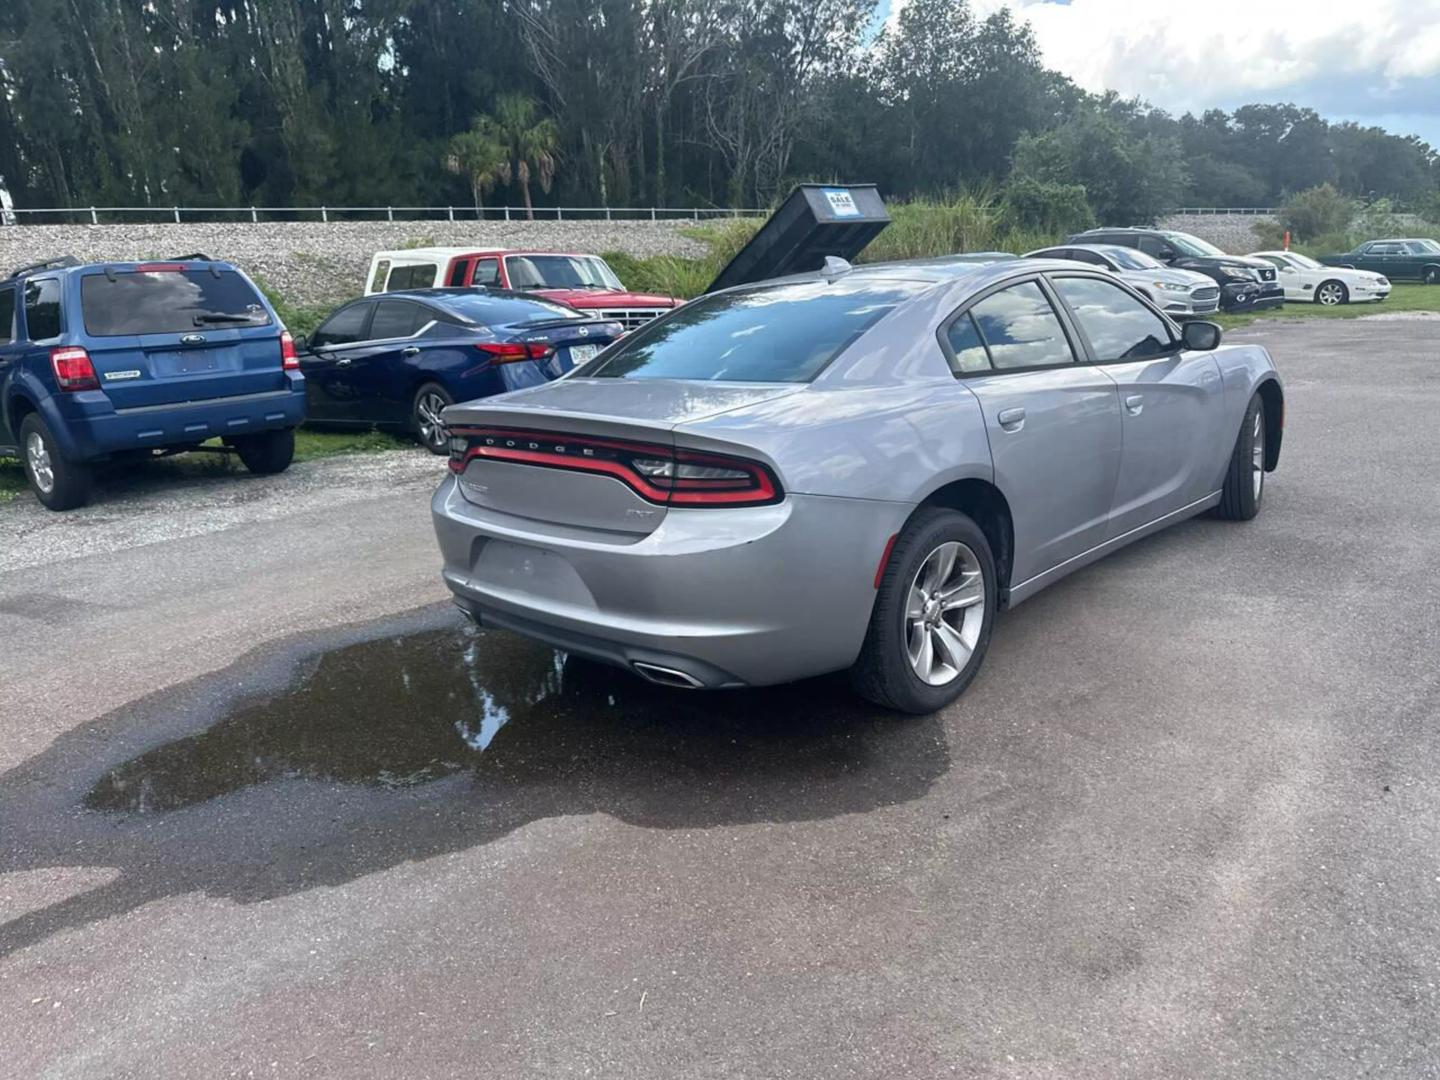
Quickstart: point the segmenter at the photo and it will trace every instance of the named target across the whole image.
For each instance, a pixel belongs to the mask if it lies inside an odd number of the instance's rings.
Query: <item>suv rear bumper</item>
[[[117,411],[103,392],[89,391],[47,399],[41,411],[56,413],[48,418],[53,434],[67,457],[77,460],[87,460],[126,450],[194,445],[216,437],[231,437],[296,427],[305,419],[305,396],[303,376],[286,371],[286,388],[269,392]]]

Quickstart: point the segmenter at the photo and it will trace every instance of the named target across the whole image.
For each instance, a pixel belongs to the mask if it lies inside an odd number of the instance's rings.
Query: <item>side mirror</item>
[[[1168,264],[1174,262],[1178,257],[1178,253],[1172,248],[1162,248],[1156,255],[1157,259]]]
[[[1186,321],[1182,327],[1182,343],[1187,350],[1196,351],[1211,351],[1219,346],[1222,336],[1222,329],[1218,324],[1207,321]]]
[[[304,351],[308,351],[310,347],[308,337],[302,334],[293,337],[293,344],[297,352]]]

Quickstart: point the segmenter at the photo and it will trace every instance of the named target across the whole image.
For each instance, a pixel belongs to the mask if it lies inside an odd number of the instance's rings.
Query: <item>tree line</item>
[[[19,206],[120,205],[458,205],[490,199],[508,204],[764,206],[804,179],[875,181],[889,198],[913,198],[978,186],[1001,191],[1035,221],[1141,221],[1175,205],[1274,205],[1290,194],[1328,182],[1347,195],[1420,208],[1436,200],[1440,171],[1435,150],[1421,140],[1351,123],[1333,124],[1301,105],[1268,103],[1175,117],[1139,101],[1086,93],[1042,63],[1032,32],[1003,9],[982,19],[965,0],[911,0],[888,29],[875,25],[875,0],[150,0],[6,0],[0,7],[0,174]]]

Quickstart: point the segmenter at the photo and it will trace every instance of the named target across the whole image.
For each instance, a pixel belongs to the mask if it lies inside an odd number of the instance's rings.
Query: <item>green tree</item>
[[[1280,222],[1296,241],[1309,242],[1321,236],[1346,232],[1356,212],[1356,204],[1331,184],[1326,183],[1292,195],[1278,213]]]
[[[534,218],[530,187],[532,169],[543,191],[549,192],[555,174],[559,141],[558,129],[553,119],[539,116],[539,108],[535,100],[525,95],[508,94],[500,97],[493,114],[479,118],[476,123],[477,132],[500,147],[504,160],[498,176],[507,183],[513,178],[519,183],[528,220]]]
[[[1012,180],[1031,180],[1055,185],[1080,184],[1101,225],[1127,225],[1151,221],[1174,205],[1186,182],[1178,143],[1173,139],[1141,130],[1106,112],[1091,109],[1080,112],[1053,131],[1021,137],[1016,148]]]
[[[483,208],[483,195],[507,175],[509,165],[505,148],[485,131],[483,121],[478,118],[474,127],[451,138],[441,162],[450,173],[464,176],[470,184],[474,207],[479,215]]]

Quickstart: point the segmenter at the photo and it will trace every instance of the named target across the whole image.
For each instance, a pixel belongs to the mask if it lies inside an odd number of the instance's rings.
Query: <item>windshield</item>
[[[1412,249],[1418,249],[1427,252],[1440,252],[1440,244],[1433,239],[1424,238],[1408,241]]]
[[[808,382],[868,328],[908,297],[931,287],[933,283],[889,280],[879,281],[858,277],[836,281],[813,281],[768,285],[702,297],[643,327],[583,371],[586,378],[659,378],[746,382]]]
[[[1134,249],[1119,247],[1105,249],[1105,254],[1125,270],[1144,270],[1163,269],[1165,265],[1147,254]]]
[[[126,336],[150,334],[190,333],[202,328],[219,329],[271,324],[270,317],[251,284],[236,271],[187,270],[163,270],[86,274],[81,281],[81,299],[86,331],[93,336]]]
[[[1178,250],[1185,255],[1193,257],[1214,257],[1227,255],[1221,249],[1193,235],[1180,232],[1166,232],[1161,234]]]
[[[511,288],[519,289],[548,288],[581,289],[589,288],[623,291],[623,285],[602,259],[592,256],[530,254],[522,256],[509,256],[506,261]]]
[[[1315,260],[1302,254],[1291,252],[1287,256],[1292,263],[1304,269],[1319,270],[1324,268],[1322,264]]]

